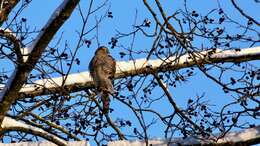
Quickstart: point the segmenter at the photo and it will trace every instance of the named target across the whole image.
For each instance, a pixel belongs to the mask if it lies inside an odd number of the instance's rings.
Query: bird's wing
[[[95,72],[94,74],[95,70],[94,72],[95,69],[95,64],[96,60],[95,57],[91,59],[93,60],[90,61],[88,68],[91,76],[93,79],[94,77]]]
[[[112,56],[108,55],[107,59],[108,57],[107,61],[110,63],[108,63],[110,66],[111,70],[110,74],[112,77],[113,78],[115,74],[116,70],[116,62],[114,58]]]
[[[99,60],[99,65],[102,66],[102,71],[103,69],[104,73],[110,76],[112,75],[113,77],[115,73],[115,60],[110,56],[103,56],[103,58]]]

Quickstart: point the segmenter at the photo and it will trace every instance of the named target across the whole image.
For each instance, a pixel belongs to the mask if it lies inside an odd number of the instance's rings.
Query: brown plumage
[[[115,74],[116,68],[116,63],[113,57],[109,55],[109,49],[103,46],[101,47],[100,47],[96,50],[95,55],[92,59],[89,65],[90,74],[94,81],[95,86],[100,94],[101,94],[101,99],[103,103],[103,111],[104,113],[108,113],[109,109],[109,104],[110,98],[109,100],[109,95],[113,93],[113,86],[112,82]]]

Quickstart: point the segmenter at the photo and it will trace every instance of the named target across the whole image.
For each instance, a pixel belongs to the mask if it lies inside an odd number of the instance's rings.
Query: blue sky
[[[98,18],[103,15],[109,8],[113,15],[113,18],[106,18],[100,25],[98,36],[100,44],[108,46],[110,39],[115,35],[117,31],[124,33],[130,32],[133,28],[133,23],[140,24],[147,18],[152,20],[152,18],[148,11],[140,0],[111,0],[100,12],[90,18],[87,26],[87,30],[91,28],[95,22],[95,18]],[[230,101],[231,98],[225,94],[220,87],[207,78],[199,71],[195,70],[196,75],[192,77],[186,82],[178,83],[176,88],[170,88],[170,90],[173,95],[174,99],[180,107],[185,108],[188,98],[199,96],[205,94],[205,101],[209,100],[212,105],[216,109]],[[52,13],[63,0],[48,0],[40,1],[34,0],[26,10],[22,14],[20,17],[27,17],[27,24],[32,28],[36,28],[36,30],[40,30],[42,26],[46,23]],[[66,41],[69,42],[69,48],[75,48],[78,37],[76,30],[80,31],[82,22],[79,18],[79,13],[76,9],[71,17],[56,35],[49,46],[52,47],[59,39],[62,35],[62,40],[59,47],[63,48]],[[92,39],[92,44],[89,49],[85,46],[81,47],[77,54],[78,58],[82,61],[80,65],[73,65],[73,68],[71,72],[77,72],[86,71],[90,60],[97,46],[97,43],[95,38],[96,30],[85,37],[85,39]],[[187,0],[190,10],[196,10],[200,14],[204,14],[204,15],[214,8],[218,8],[218,4],[216,0],[204,1],[206,0]],[[245,12],[260,21],[257,13],[260,9],[260,5],[253,2],[253,0],[237,0],[237,2]],[[117,101],[113,99],[111,105],[116,111],[111,115],[114,119],[119,118],[126,118],[130,119],[134,118],[134,115],[130,114],[127,108],[124,107]],[[143,35],[137,34],[134,44],[134,48],[136,51],[149,50],[152,45],[153,38],[145,38]],[[231,1],[220,1],[221,7],[233,18],[242,23],[248,23],[241,19],[241,15],[230,5]],[[162,4],[168,14],[178,9],[183,8],[183,0],[177,1],[168,1]],[[169,113],[169,103],[165,100],[161,100],[160,102],[153,104],[154,108],[162,113]],[[156,138],[163,136],[163,128],[159,125],[154,125],[151,129],[149,135]],[[110,49],[111,54],[118,60],[127,60],[130,59],[126,57],[122,59],[118,53],[125,50],[123,48],[117,47],[114,49]],[[120,39],[118,45],[123,45],[129,48],[131,44],[131,37]],[[232,26],[225,26],[228,31],[233,32],[238,31],[238,28],[232,28]],[[245,43],[241,44],[234,44],[234,46],[243,48],[249,45]],[[81,5],[85,12],[88,4],[84,1]],[[147,121],[152,120],[152,116],[148,114],[144,116]],[[153,32],[154,24],[150,24],[153,25],[147,31],[151,33]],[[163,94],[158,90],[152,93],[155,95]],[[145,56],[141,54],[134,57],[141,58]],[[203,42],[195,42],[198,47]],[[185,68],[179,72],[186,72]],[[131,127],[130,129],[125,129],[125,131],[129,130],[132,131]],[[260,124],[259,119],[256,123]],[[135,13],[137,17],[135,21]],[[1,61],[1,64],[6,64]],[[234,73],[229,75],[227,76],[234,75]],[[9,69],[6,66],[5,69]]]

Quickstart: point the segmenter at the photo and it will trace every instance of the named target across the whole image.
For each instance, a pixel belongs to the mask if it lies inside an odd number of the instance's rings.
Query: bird
[[[116,63],[115,59],[111,56],[107,47],[103,46],[100,47],[96,49],[94,57],[91,60],[89,64],[89,67],[90,75],[92,78],[94,82],[95,87],[100,94],[101,98],[101,100],[103,103],[103,113],[106,114],[107,114],[109,110],[109,106],[110,102],[109,96],[113,94],[113,81],[116,70]]]

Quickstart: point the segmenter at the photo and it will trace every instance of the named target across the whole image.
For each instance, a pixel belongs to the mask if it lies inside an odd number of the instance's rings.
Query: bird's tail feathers
[[[109,112],[110,99],[109,96],[110,94],[108,92],[104,92],[102,93],[101,94],[101,98],[103,105],[103,113],[106,114]]]

